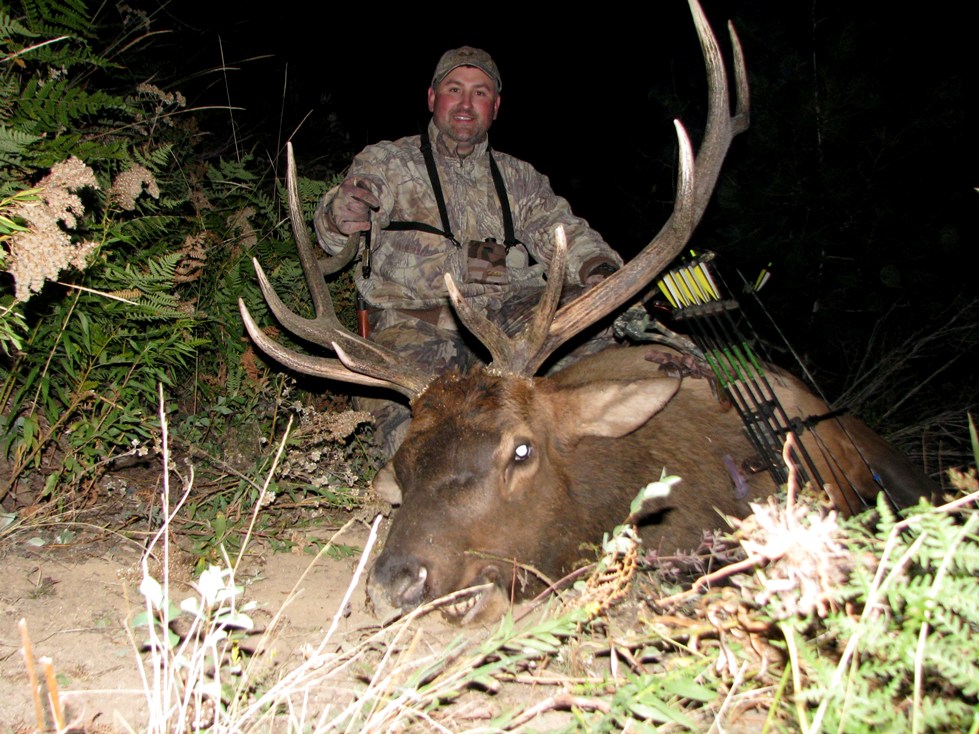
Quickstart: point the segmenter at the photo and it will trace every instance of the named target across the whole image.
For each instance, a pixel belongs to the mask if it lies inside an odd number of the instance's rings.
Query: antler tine
[[[736,90],[736,111],[731,115],[726,69],[717,40],[702,10],[695,0],[689,0],[708,73],[709,82],[717,81],[719,94],[715,94],[713,85],[709,85],[707,125],[697,158],[696,223],[701,219],[716,184],[723,161],[733,138],[748,127],[750,119],[748,104],[749,91],[742,48],[733,24],[728,21],[728,33],[731,41]]]
[[[263,293],[276,318],[291,332],[323,347],[330,348],[333,341],[360,341],[357,337],[347,330],[338,320],[322,270],[312,245],[301,208],[293,149],[291,142],[286,145],[287,162],[286,183],[290,220],[299,257],[313,302],[316,316],[313,320],[300,317],[284,306],[279,298],[269,299],[269,290],[274,296],[274,291],[260,273],[259,278]],[[350,249],[356,250],[360,234],[355,232],[348,239],[340,255],[341,260],[346,259],[347,263],[337,263],[339,270],[352,259]]]
[[[291,369],[309,375],[369,386],[394,388],[411,399],[417,392],[385,380],[354,372],[338,360],[301,354],[283,346],[266,335],[255,323],[242,299],[239,297],[239,308],[245,327],[256,346],[278,362]]]
[[[329,322],[324,323],[322,319],[310,319],[302,317],[290,310],[280,298],[257,259],[253,258],[253,264],[263,296],[270,310],[288,331],[306,340],[327,348],[331,348],[330,331],[323,326],[332,326]]]
[[[489,350],[492,363],[502,362],[506,360],[510,350],[509,344],[510,340],[499,325],[489,320],[485,315],[478,312],[466,301],[449,273],[445,273],[443,277],[452,305],[457,316],[472,334]]]
[[[341,356],[340,360],[301,354],[276,343],[258,329],[243,302],[239,301],[239,308],[250,335],[260,348],[282,364],[303,373],[359,384],[390,387],[412,398],[422,392],[434,375],[406,366],[397,354],[379,345],[373,344],[347,330],[336,316],[331,297],[323,276],[324,272],[336,272],[350,262],[356,254],[359,232],[351,235],[340,254],[323,265],[317,260],[301,211],[292,145],[287,145],[287,190],[291,222],[299,256],[317,315],[312,319],[301,317],[290,310],[281,300],[257,260],[253,260],[260,287],[270,310],[288,331],[306,340],[332,350]]]
[[[355,233],[347,238],[348,239],[341,251],[336,256],[319,258],[318,263],[319,271],[323,277],[327,277],[341,271],[345,268],[353,261],[357,254],[359,248],[360,234]]]
[[[749,126],[749,93],[742,48],[732,25],[728,24],[732,44],[737,98],[735,114],[731,114],[727,75],[717,40],[697,0],[688,0],[708,72],[708,119],[703,141],[695,160],[689,139],[681,123],[675,120],[679,147],[678,190],[673,212],[660,231],[635,258],[614,274],[558,310],[551,325],[548,337],[529,368],[536,370],[561,344],[639,294],[683,249],[701,218],[716,184],[723,161],[734,137]]]
[[[567,260],[567,242],[563,227],[559,226],[555,233],[555,246],[548,270],[546,287],[530,321],[515,338],[508,336],[501,327],[471,307],[464,299],[450,274],[444,276],[452,305],[458,317],[467,328],[490,351],[492,367],[518,374],[531,374],[537,369],[536,356],[547,338],[550,325],[558,306],[562,289]]]
[[[547,275],[547,285],[530,324],[520,335],[521,349],[521,362],[513,366],[513,371],[524,374],[533,374],[548,355],[539,356],[547,341],[553,320],[559,304],[567,265],[567,239],[563,226],[558,226],[555,231],[555,244]]]

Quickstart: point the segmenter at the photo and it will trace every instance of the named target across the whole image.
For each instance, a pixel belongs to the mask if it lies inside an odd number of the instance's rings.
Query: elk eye
[[[523,443],[516,446],[514,450],[514,460],[517,462],[522,462],[528,459],[532,454],[532,448],[530,444]]]

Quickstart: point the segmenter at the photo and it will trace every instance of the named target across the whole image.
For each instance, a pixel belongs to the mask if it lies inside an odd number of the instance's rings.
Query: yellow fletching
[[[698,298],[696,285],[684,269],[679,271],[677,280],[683,291],[686,295],[690,305],[695,305],[700,303],[702,299]]]
[[[705,264],[701,263],[696,266],[693,272],[705,296],[705,300],[718,300],[720,296],[713,284],[712,280],[710,279],[709,272]]]
[[[673,308],[676,309],[678,308],[677,304],[675,300],[669,291],[663,279],[658,280],[658,286],[660,290],[670,303]]]
[[[678,288],[672,273],[667,273],[663,279],[673,296],[677,308],[685,307],[687,305],[682,293]]]

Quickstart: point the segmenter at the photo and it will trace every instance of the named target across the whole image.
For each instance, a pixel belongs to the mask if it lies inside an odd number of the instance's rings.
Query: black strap
[[[497,165],[491,149],[488,149],[489,161],[491,173],[498,198],[500,202],[503,222],[504,226],[504,244],[507,250],[516,245],[521,244],[515,237],[515,233],[512,216],[504,181]]]
[[[428,134],[427,129],[423,129],[420,136],[420,149],[424,158],[438,208],[443,229],[441,233],[457,247],[461,246],[452,232],[447,212],[446,204]],[[411,227],[398,227],[395,229],[418,229],[436,233],[440,233],[434,228],[423,223],[407,222],[398,222],[395,224],[402,225],[412,224],[421,226]],[[393,229],[390,225],[386,229]]]
[[[459,248],[461,245],[452,232],[444,196],[427,130],[422,130],[420,137],[420,149],[424,158],[441,219],[442,230],[428,223],[413,221],[393,221],[383,228],[387,231],[419,231],[444,236]],[[504,229],[504,244],[507,249],[521,243],[515,236],[512,213],[504,181],[491,150],[488,150],[490,170],[496,192],[500,203]]]
[[[428,224],[422,222],[404,221],[391,221],[389,225],[383,228],[386,231],[421,231],[432,234],[441,235],[452,241],[456,246],[460,246],[460,244],[451,233]]]

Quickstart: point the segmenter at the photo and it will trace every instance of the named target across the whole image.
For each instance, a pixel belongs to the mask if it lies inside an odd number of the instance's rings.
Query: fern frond
[[[116,96],[97,90],[90,92],[74,86],[72,80],[66,79],[49,80],[42,83],[36,77],[30,79],[24,88],[18,100],[19,116],[20,124],[26,129],[38,132],[59,132],[80,118],[93,117],[109,109],[126,110],[125,102]]]
[[[39,140],[39,136],[30,134],[19,129],[9,128],[0,124],[0,162],[12,165],[19,165],[24,153],[30,145]]]
[[[37,32],[47,35],[75,34],[81,37],[92,37],[92,21],[85,2],[81,0],[21,0],[28,25]]]
[[[147,151],[137,151],[135,156],[137,161],[155,173],[165,170],[172,164],[172,158],[173,144],[166,144]]]
[[[975,731],[975,723],[979,718],[974,705],[960,700],[929,696],[924,699],[921,706],[922,724],[924,731],[933,732],[944,732]],[[973,722],[973,726],[969,729],[960,729],[961,724]]]
[[[118,223],[111,228],[111,236],[119,241],[133,243],[142,243],[143,248],[148,243],[153,243],[172,239],[174,231],[180,231],[182,225],[186,227],[184,218],[168,215],[147,215]]]
[[[248,156],[239,161],[221,159],[217,166],[208,170],[208,179],[213,183],[217,185],[244,182],[253,183],[258,181],[259,176],[247,167],[252,162]]]
[[[127,160],[129,156],[126,139],[84,138],[80,134],[70,133],[62,133],[55,136],[46,137],[28,151],[25,161],[38,168],[48,168],[72,155],[93,166],[101,162]]]
[[[9,39],[16,37],[35,38],[40,35],[32,31],[17,19],[11,17],[6,9],[2,8],[0,11],[0,37],[4,42],[9,43]]]
[[[302,178],[298,178],[298,183],[300,199],[303,205],[303,210],[307,221],[311,220],[315,209],[322,197],[330,187],[329,182]]]
[[[963,571],[946,582],[947,594],[943,599],[943,605],[949,612],[958,616],[974,630],[974,638],[979,640],[979,595],[973,593],[973,586],[975,582],[975,574],[970,571]]]

